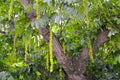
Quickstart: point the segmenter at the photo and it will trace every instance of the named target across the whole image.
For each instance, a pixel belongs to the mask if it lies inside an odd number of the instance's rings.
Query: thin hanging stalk
[[[60,80],[62,80],[63,74],[62,70],[62,66],[60,64],[60,70],[59,68],[60,76]]]
[[[40,19],[39,8],[39,0],[36,0],[36,11],[37,19]]]
[[[60,76],[60,80],[63,80],[63,75],[62,66],[60,64],[60,70],[59,68]],[[62,44],[64,54],[66,54],[66,47],[64,41]]]
[[[29,44],[28,43],[28,39],[25,39],[24,43],[25,41],[25,61],[27,61],[28,51]]]
[[[10,54],[11,59],[11,63],[16,60],[16,53],[15,55],[16,51],[16,42],[17,34],[14,35],[13,44],[13,49],[12,54]],[[14,57],[14,58],[11,57],[15,56]]]
[[[87,8],[87,0],[83,0],[83,4],[85,17],[85,23],[87,24],[87,28],[89,28],[89,20]]]
[[[64,54],[66,54],[66,47],[64,41],[62,44]]]
[[[13,51],[15,54],[16,50],[16,38],[17,38],[16,34],[15,34],[13,42]]]
[[[94,62],[93,55],[92,47],[92,43],[90,39],[89,42],[89,53],[90,59],[93,63]]]
[[[17,33],[15,33],[13,43],[13,52],[14,60],[17,61],[17,59],[16,56],[17,58],[16,53],[16,45]]]
[[[30,41],[31,35],[26,35],[26,38],[24,39],[25,47],[25,61],[27,61],[27,58],[30,52],[30,46],[31,48],[30,43]]]
[[[30,35],[28,40],[28,44],[29,50],[28,49],[29,53],[31,49],[31,43],[30,45],[31,39],[31,35]]]
[[[113,25],[113,24],[109,18],[107,16],[103,6],[101,2],[101,0],[98,0],[98,2],[102,11],[104,15],[104,16],[108,22],[108,24],[109,22],[112,27]]]
[[[34,52],[37,52],[37,39],[35,35],[34,38]]]
[[[52,34],[53,36],[52,31],[52,27],[50,23],[50,39],[49,44],[50,56],[50,72],[54,71],[53,70],[53,64],[54,66],[53,62],[53,58],[52,47]]]
[[[49,54],[47,52],[46,57],[46,69],[49,70]]]
[[[13,10],[14,0],[11,0],[10,7],[8,14],[8,18],[10,21],[11,17]]]
[[[83,0],[83,4],[85,17],[85,22],[87,26],[87,28],[90,28],[90,23],[88,14],[87,7],[88,6],[87,3],[88,1],[87,0]],[[91,61],[93,62],[94,60],[93,61],[93,56],[92,53],[93,55],[92,48],[92,43],[89,37],[89,46],[88,44],[89,48],[89,56]]]

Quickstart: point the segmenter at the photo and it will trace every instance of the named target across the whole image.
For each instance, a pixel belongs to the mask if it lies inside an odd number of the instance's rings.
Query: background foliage
[[[91,79],[94,80],[116,80],[120,79],[120,31],[119,33],[120,27],[120,0],[38,0],[38,5],[36,1],[34,1],[34,5],[29,5],[29,6],[25,11],[19,1],[20,0],[14,0],[13,7],[11,10],[12,5],[10,5],[10,4],[12,0],[0,0],[0,31],[4,31],[0,33],[0,79],[3,80],[47,80],[45,79],[52,80],[64,80],[65,75],[55,57],[53,59],[54,69],[53,67],[53,72],[50,73],[49,66],[50,68],[49,55],[49,48],[48,44],[46,44],[42,37],[39,33],[38,31],[38,27],[50,23],[52,24],[52,30],[60,41],[60,42],[63,46],[66,55],[73,56],[80,54],[80,48],[84,47],[88,47],[92,46],[91,42],[96,39],[96,35],[100,32],[102,31],[103,27],[104,27],[110,30],[109,35],[110,40],[100,47],[95,56],[93,56],[94,64],[90,61],[87,68],[86,74],[88,74]],[[32,8],[37,9],[39,10],[35,12],[40,16],[38,18],[31,21],[28,19],[26,15]],[[38,70],[39,66],[43,67],[42,68],[46,69],[49,74],[49,78],[48,76],[46,79],[45,74],[40,73]]]

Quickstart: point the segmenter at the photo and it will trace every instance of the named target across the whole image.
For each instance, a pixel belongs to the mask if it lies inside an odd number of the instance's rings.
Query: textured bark
[[[53,43],[52,41],[53,45],[53,53],[55,57],[56,57],[58,61],[62,66],[66,73],[67,73],[68,77],[69,80],[88,80],[81,74],[77,72],[80,72],[75,70],[77,66],[78,67],[79,66],[73,65],[75,63],[70,60],[72,59],[70,59],[66,56],[64,55],[63,50],[59,42],[55,36],[54,34],[53,37]],[[40,31],[41,34],[44,38],[47,43],[49,42],[49,32],[48,27],[47,29],[44,25],[44,27],[40,27],[39,31]]]
[[[89,58],[88,52],[89,54],[89,49],[87,48],[82,48],[81,51],[80,55],[73,57],[74,58],[70,58],[66,56],[65,56],[62,48],[58,40],[55,36],[54,34],[53,36],[53,53],[55,57],[56,57],[58,61],[62,66],[64,70],[68,76],[68,80],[89,80],[89,78],[87,78],[87,77],[83,75],[86,70],[86,66],[88,62]],[[97,39],[93,42],[93,54],[95,54],[97,50],[104,42],[108,41],[109,38],[107,36],[109,31],[105,29],[104,28],[103,33],[102,31],[99,35],[98,33]],[[48,30],[47,26],[42,26],[44,27],[39,27],[39,31],[47,43],[49,42],[49,28]],[[28,13],[27,14],[28,18],[31,20],[35,19],[36,18],[36,14],[34,10],[32,10]],[[28,0],[20,0],[21,3],[25,9],[27,8],[29,4],[30,4]]]
[[[75,71],[74,69],[75,72],[73,73],[80,74],[84,74],[84,73],[86,70],[86,68],[89,57],[88,53],[89,54],[88,48],[82,48],[81,50],[83,51],[80,53],[81,54],[72,58],[73,65],[76,66]]]
[[[63,50],[59,42],[53,34],[53,43],[52,41],[53,45],[53,52],[54,56],[58,59],[59,63],[62,64],[63,67],[66,68],[68,67],[64,66],[68,63],[68,58],[64,55]],[[39,30],[39,31],[44,38],[47,43],[49,42],[49,31],[47,27],[45,25],[44,27],[40,27]]]
[[[73,57],[72,60],[74,62],[74,66],[77,66],[74,71],[76,71],[77,74],[84,74],[85,70],[86,72],[86,68],[89,58],[89,49],[87,48],[82,48],[81,51],[82,51],[80,55],[78,56]],[[97,35],[97,39],[94,41],[93,42],[93,47],[92,51],[93,49],[93,54],[95,54],[99,47],[105,43],[103,42],[105,42],[109,40],[108,35],[109,31],[107,29],[103,29],[103,32],[102,32]]]
[[[28,9],[27,8],[29,4],[29,0],[19,0],[24,8],[24,9]]]
[[[103,44],[105,44],[103,43],[109,40],[108,36],[109,30],[108,30],[104,28],[103,31],[103,33],[102,31],[99,35],[98,33],[97,39],[93,42],[93,54],[95,54],[99,47]]]

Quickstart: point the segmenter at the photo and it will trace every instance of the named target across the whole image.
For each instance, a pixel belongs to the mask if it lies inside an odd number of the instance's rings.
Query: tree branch
[[[81,67],[80,66],[76,66],[73,64],[77,62],[72,61],[74,62],[70,61],[72,60],[70,59],[66,56],[65,56],[62,48],[59,42],[53,33],[53,43],[52,41],[53,45],[53,53],[54,55],[57,59],[59,63],[60,63],[67,74],[69,78],[69,80],[87,80],[84,75],[80,74],[81,73],[77,70],[76,69],[77,67]],[[44,27],[40,27],[39,30],[39,31],[44,38],[47,43],[49,42],[49,32],[48,27],[47,29],[45,25]],[[84,66],[84,61],[80,63],[83,63]],[[85,57],[84,54],[83,57]],[[83,59],[86,60],[86,58]],[[78,60],[77,63],[78,65]]]
[[[104,42],[108,41],[109,40],[108,36],[109,30],[108,31],[105,27],[103,30],[103,33],[102,31],[99,35],[98,33],[97,39],[93,42],[93,54],[95,54],[99,47],[104,44]]]
[[[70,65],[69,65],[70,63],[68,57],[64,55],[64,53],[63,50],[59,42],[53,33],[53,42],[52,43],[53,44],[53,53],[55,57],[56,57],[59,63],[62,65],[63,68],[63,67],[67,74],[69,72],[72,71],[72,68],[69,69]],[[46,26],[42,27],[39,28],[39,31],[44,38],[47,43],[49,42],[49,31]],[[69,67],[68,67],[69,66]]]
[[[28,9],[27,8],[29,4],[29,1],[27,0],[19,0],[24,8],[24,9]]]
[[[82,48],[81,51],[82,51],[80,55],[78,56],[73,57],[72,60],[74,61],[74,65],[77,66],[79,66],[75,68],[75,71],[80,71],[80,73],[84,74],[85,70],[86,72],[86,68],[89,58],[89,49],[87,48]],[[93,49],[93,54],[95,54],[99,47],[105,43],[103,42],[105,42],[109,40],[108,35],[109,31],[107,29],[103,29],[103,31],[97,35],[97,39],[94,41],[93,42],[93,47],[92,51]],[[77,74],[79,74],[78,72]],[[76,64],[76,62],[77,62],[77,63]]]

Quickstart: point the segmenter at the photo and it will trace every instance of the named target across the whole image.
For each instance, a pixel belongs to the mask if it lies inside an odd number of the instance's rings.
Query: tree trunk
[[[67,74],[68,76],[68,80],[88,80],[84,75],[83,77],[82,71],[83,73],[82,68],[81,70],[79,66],[81,65],[76,65],[78,62],[78,60],[76,64],[76,58],[73,59],[68,57],[64,55],[63,50],[59,42],[53,33],[53,43],[52,41],[53,45],[53,53],[54,55],[57,59],[59,63],[60,63]],[[40,33],[44,38],[47,43],[49,43],[49,31],[47,27],[50,27],[48,26],[46,27],[45,25],[44,27],[40,27],[39,30]],[[86,59],[85,55],[82,55],[84,59],[85,61]],[[87,50],[86,48],[84,53],[87,54]],[[84,66],[84,69],[86,69],[86,66]],[[88,55],[87,56],[88,58]]]

